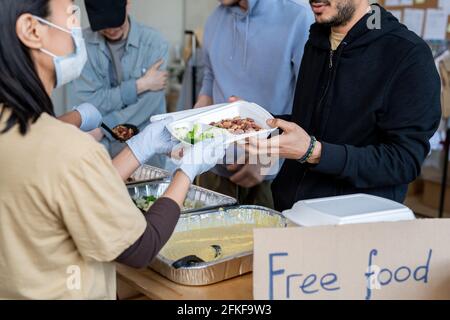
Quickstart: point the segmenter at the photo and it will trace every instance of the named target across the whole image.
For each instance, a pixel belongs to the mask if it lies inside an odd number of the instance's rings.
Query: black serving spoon
[[[190,256],[184,257],[176,261],[172,264],[172,267],[176,269],[193,267],[199,264],[204,263],[206,262],[197,256],[193,255]],[[223,251],[221,246],[219,245],[212,245],[211,248],[214,249],[215,253],[215,259],[219,258],[222,255]]]
[[[126,142],[127,140],[122,139],[114,133],[115,132],[106,125],[107,124],[102,123],[101,126],[104,129],[116,140],[120,142]],[[139,128],[133,125],[127,124],[122,124],[115,127],[116,128],[120,126],[122,126],[128,129],[130,129],[134,132],[133,136],[137,135],[140,131]]]
[[[176,269],[193,267],[194,266],[201,263],[204,263],[205,261],[198,257],[194,255],[192,255],[190,256],[184,257],[176,261],[172,264],[172,267]]]

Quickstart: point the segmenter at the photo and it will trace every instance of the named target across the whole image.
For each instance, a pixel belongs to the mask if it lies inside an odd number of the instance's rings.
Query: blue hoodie
[[[294,0],[248,0],[250,6],[246,12],[237,6],[228,7],[223,5],[219,6],[208,19],[205,29],[204,44],[204,56],[205,72],[201,94],[212,97],[215,104],[227,102],[228,98],[234,95],[249,101],[254,102],[264,107],[273,114],[290,114],[292,110],[294,92],[304,48],[309,35],[309,29],[314,20],[312,12],[308,5],[300,3]]]

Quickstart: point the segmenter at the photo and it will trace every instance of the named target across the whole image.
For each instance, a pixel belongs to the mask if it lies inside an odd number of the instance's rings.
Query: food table
[[[247,272],[251,271],[251,256],[245,240],[242,246],[231,240],[226,244],[221,243],[219,238],[215,244],[220,248],[220,254],[226,254],[231,258],[223,259],[218,263],[210,263],[209,250],[195,250],[195,245],[191,248],[180,246],[180,250],[174,250],[179,247],[167,244],[165,255],[158,258],[158,263],[153,263],[153,268],[166,275],[165,277],[150,268],[138,270],[119,264],[117,266],[118,294],[119,299],[142,298],[133,296],[139,293],[152,300],[251,300],[253,296],[252,274]],[[186,207],[171,240],[177,245],[177,232],[180,239],[189,232],[198,232],[195,237],[199,239],[208,238],[207,233],[209,229],[233,239],[234,233],[247,234],[249,225],[264,227],[285,227],[287,222],[279,213],[270,209],[256,206],[236,206],[236,199],[205,189],[195,186],[191,186],[186,199],[186,203],[192,203],[196,205],[191,208]],[[156,199],[162,195],[169,185],[169,181],[153,178],[165,175],[161,169],[145,166],[137,171],[128,187],[129,194],[136,204],[140,204],[139,200],[152,197]],[[193,249],[195,254],[202,258],[208,266],[196,272],[175,272],[170,267],[177,258],[172,255],[179,255],[188,258],[192,256],[190,251],[185,253],[181,250]],[[181,284],[186,278],[203,285],[215,281],[219,283],[202,286],[190,286]],[[221,279],[211,279],[214,274],[220,275]],[[238,247],[242,252],[234,252],[234,247]],[[217,247],[206,243],[205,248]],[[197,203],[203,206],[197,209]],[[236,274],[245,274],[233,278]],[[198,248],[203,248],[201,241]]]
[[[253,275],[249,273],[206,286],[190,286],[182,285],[170,280],[149,268],[138,270],[118,264],[117,269],[117,276],[119,291],[118,298],[122,299],[135,298],[131,295],[138,293],[151,300],[253,300]],[[190,209],[184,212],[185,219],[180,219],[177,228],[185,227],[191,224],[195,225],[197,230],[203,224],[208,227],[207,221],[212,222],[216,221],[227,222],[226,225],[243,225],[251,223],[262,226],[273,227],[293,226],[287,219],[280,219],[280,213],[267,208],[252,206],[239,206],[240,212],[233,212],[236,208],[236,199],[192,185],[186,199],[191,203],[202,202],[203,206],[201,212],[193,213],[199,210],[194,208],[189,215]],[[143,166],[136,171],[127,187],[131,198],[136,202],[141,197],[150,197],[159,198],[167,188],[169,181],[160,179],[169,175],[165,170],[149,166]],[[240,255],[230,263],[224,262],[222,267],[228,275],[235,273],[244,273],[251,270],[251,261],[247,255]],[[277,219],[268,218],[277,216]],[[215,227],[221,226],[216,224]]]
[[[208,286],[194,287],[179,285],[161,276],[155,272],[149,269],[137,270],[123,265],[117,264],[117,274],[118,280],[122,281],[143,295],[152,300],[253,300],[252,283],[253,278],[251,273],[222,282]]]

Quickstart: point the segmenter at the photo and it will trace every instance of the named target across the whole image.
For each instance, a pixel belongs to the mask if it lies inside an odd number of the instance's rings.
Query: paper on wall
[[[438,5],[440,9],[444,10],[446,13],[450,15],[450,1],[448,0],[439,0],[439,1]]]
[[[405,24],[408,28],[410,30],[416,33],[417,35],[422,36],[423,32],[423,26],[425,15],[425,10],[419,9],[410,9],[408,8],[404,10],[403,17],[403,24]]]
[[[413,0],[385,0],[385,5],[386,7],[393,6],[412,6],[413,4]]]
[[[426,22],[424,30],[424,36],[423,36],[425,40],[445,40],[447,31],[448,15],[446,11],[438,9],[428,9],[426,16]]]
[[[393,6],[400,6],[402,4],[401,1],[402,0],[387,0],[385,1],[385,5],[386,7]]]

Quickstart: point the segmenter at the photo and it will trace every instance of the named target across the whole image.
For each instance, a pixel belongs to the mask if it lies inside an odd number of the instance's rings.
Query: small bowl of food
[[[136,135],[139,134],[139,130],[136,126],[128,124],[122,124],[113,128],[112,131],[114,134],[114,138],[118,140],[118,141],[125,142],[127,141]]]

